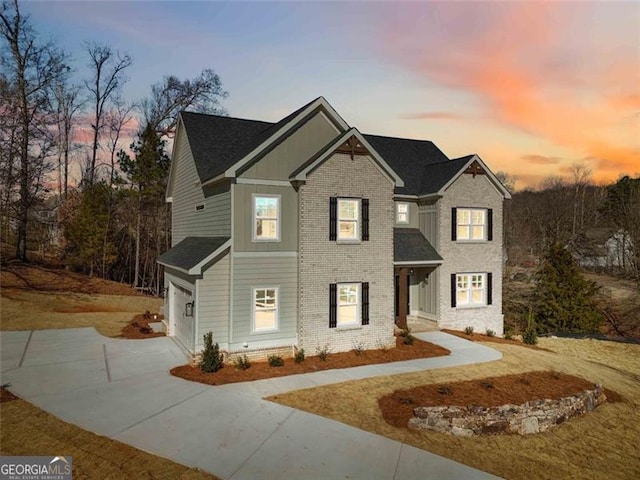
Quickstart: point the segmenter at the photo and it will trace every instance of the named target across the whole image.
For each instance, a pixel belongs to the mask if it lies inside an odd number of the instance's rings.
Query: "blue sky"
[[[331,2],[99,2],[27,1],[22,6],[45,38],[51,37],[74,56],[79,78],[86,74],[82,41],[98,41],[130,54],[135,60],[123,93],[130,101],[144,97],[152,84],[168,74],[190,79],[207,67],[217,71],[230,95],[223,103],[231,116],[276,121],[319,95],[325,96],[349,124],[364,132],[433,140],[450,158],[476,152],[494,169],[517,175],[519,186],[534,185],[547,175],[567,175],[573,162],[581,162],[591,168],[597,181],[615,180],[619,175],[640,173],[640,3],[475,3],[415,2],[411,3]]]

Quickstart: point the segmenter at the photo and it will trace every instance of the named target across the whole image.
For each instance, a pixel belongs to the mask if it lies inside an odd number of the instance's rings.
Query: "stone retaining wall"
[[[420,430],[432,430],[459,436],[468,436],[488,434],[516,433],[522,435],[542,432],[571,418],[591,411],[606,401],[606,397],[600,385],[596,385],[593,390],[587,390],[570,397],[566,397],[556,400],[547,399],[528,402],[522,405],[506,405],[489,408],[478,406],[459,407],[455,406],[445,407],[419,407],[414,409],[414,416],[408,423],[409,428]]]

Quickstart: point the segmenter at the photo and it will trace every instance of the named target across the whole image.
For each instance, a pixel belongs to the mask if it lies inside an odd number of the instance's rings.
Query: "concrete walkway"
[[[482,479],[495,477],[437,455],[328,419],[262,400],[262,396],[349,380],[498,360],[502,355],[493,349],[439,332],[419,333],[417,337],[441,345],[453,352],[450,356],[336,370],[216,387],[189,382],[169,375],[168,369],[187,361],[178,346],[168,337],[143,340],[122,340],[103,337],[92,328],[0,333],[0,383],[11,383],[10,391],[68,422],[186,465],[203,469],[225,479],[395,479]]]

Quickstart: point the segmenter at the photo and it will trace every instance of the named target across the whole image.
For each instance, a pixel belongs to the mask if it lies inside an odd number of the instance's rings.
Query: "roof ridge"
[[[270,121],[253,119],[246,118],[234,117],[226,115],[215,114],[211,114],[199,112],[195,112],[184,110],[180,112],[181,116],[183,114],[196,115],[204,117],[213,117],[223,119],[236,120],[248,122],[260,123],[264,123],[272,125],[276,124]]]
[[[368,137],[373,137],[389,139],[408,141],[412,141],[426,143],[430,143],[435,145],[433,141],[432,140],[424,139],[420,139],[401,137],[397,137],[384,135],[370,134],[366,133],[362,133],[363,136]]]

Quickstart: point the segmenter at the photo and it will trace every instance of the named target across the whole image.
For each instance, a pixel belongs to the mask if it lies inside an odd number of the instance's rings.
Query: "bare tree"
[[[572,233],[573,238],[578,233],[582,233],[585,223],[585,199],[587,187],[591,184],[591,169],[583,163],[574,163],[571,167],[572,184],[574,197],[573,202],[573,210]]]
[[[508,173],[501,171],[495,172],[495,176],[510,193],[513,193],[515,190],[515,186],[517,181],[517,177]]]
[[[141,105],[145,123],[141,127],[140,134],[149,125],[157,132],[160,137],[173,135],[177,121],[177,115],[180,111],[190,109],[197,112],[225,114],[226,110],[220,106],[220,100],[225,98],[229,95],[222,87],[222,82],[218,75],[211,69],[204,69],[199,76],[193,79],[181,80],[174,76],[166,76],[161,83],[154,84],[151,88],[151,96],[142,101]]]
[[[109,186],[112,187],[117,174],[116,170],[117,166],[117,153],[121,141],[124,128],[132,121],[134,117],[133,112],[135,108],[135,104],[127,104],[121,98],[116,98],[113,102],[113,107],[105,115],[105,124],[107,137],[106,142],[109,155],[109,167],[110,171],[109,178]]]
[[[92,186],[95,180],[96,162],[101,132],[105,125],[104,118],[107,105],[117,94],[122,84],[126,82],[125,71],[133,63],[131,57],[127,54],[112,51],[110,47],[94,43],[88,43],[84,45],[90,59],[89,65],[93,71],[93,79],[85,81],[85,85],[89,92],[94,114],[92,126],[93,136],[91,158],[87,170],[86,182]]]
[[[76,85],[69,85],[65,82],[58,82],[53,89],[53,94],[55,102],[55,106],[57,130],[57,142],[58,156],[57,160],[58,176],[58,194],[60,199],[66,199],[68,191],[69,175],[69,157],[72,146],[72,131],[77,119],[77,115],[81,110],[83,104],[80,100],[80,86]]]
[[[15,95],[16,122],[15,129],[17,167],[16,171],[18,187],[17,230],[16,256],[23,261],[27,261],[27,235],[30,210],[41,189],[43,176],[51,166],[47,161],[53,144],[49,129],[52,123],[48,94],[52,86],[70,70],[65,64],[65,55],[50,42],[41,44],[27,17],[21,15],[17,0],[11,2],[5,0],[0,7],[0,35],[8,51],[2,62],[2,78],[9,84]]]

